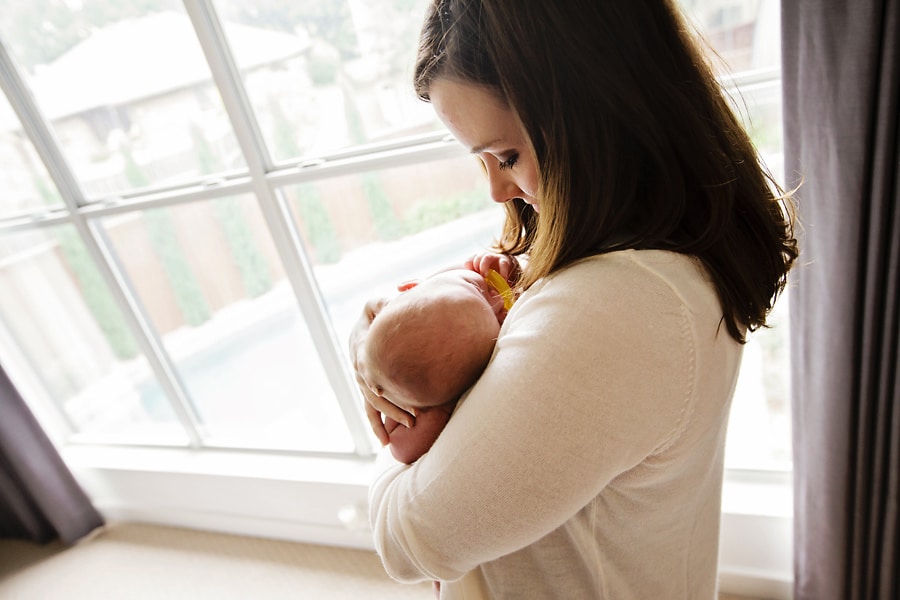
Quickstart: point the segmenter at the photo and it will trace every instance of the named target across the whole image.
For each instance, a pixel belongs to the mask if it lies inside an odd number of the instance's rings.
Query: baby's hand
[[[521,273],[518,261],[515,257],[503,254],[495,253],[476,254],[465,263],[465,268],[472,270],[480,274],[484,277],[487,277],[489,271],[493,270],[497,272],[512,285],[517,281]]]

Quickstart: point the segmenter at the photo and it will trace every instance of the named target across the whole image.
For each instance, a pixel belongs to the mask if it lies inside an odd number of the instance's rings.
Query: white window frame
[[[62,197],[63,209],[0,219],[0,233],[66,224],[74,226],[106,282],[191,442],[184,448],[97,444],[97,439],[75,433],[28,366],[0,343],[0,359],[98,509],[111,521],[139,521],[282,539],[372,549],[365,511],[367,490],[375,449],[358,405],[358,393],[332,330],[310,264],[304,254],[282,190],[287,185],[460,156],[466,152],[444,132],[317,157],[276,164],[269,155],[212,0],[195,0],[184,2],[244,156],[248,169],[181,185],[138,190],[112,198],[87,198],[66,160],[44,115],[40,111],[6,49],[0,43],[0,84]],[[324,455],[215,448],[204,445],[185,388],[172,361],[123,274],[97,219],[114,214],[247,193],[254,193],[355,443],[354,454]],[[769,598],[791,598],[792,581],[791,473],[727,470],[725,483],[721,539],[720,584],[722,591]],[[730,83],[738,87],[781,77],[777,70],[743,76]]]

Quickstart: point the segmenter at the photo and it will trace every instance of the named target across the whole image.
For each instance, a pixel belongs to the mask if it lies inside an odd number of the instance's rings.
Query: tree
[[[48,64],[89,37],[97,30],[121,20],[169,10],[184,10],[179,0],[131,0],[124,2],[117,0],[85,0],[80,8],[73,8],[73,3],[67,0],[0,0],[0,33],[21,66],[27,71],[33,73],[37,65]]]
[[[342,59],[346,60],[358,57],[357,40],[351,13],[347,1],[323,0],[232,0],[229,11],[222,14],[223,20],[233,21],[238,23],[292,33],[298,28],[305,30],[312,37],[326,42],[338,50]]]

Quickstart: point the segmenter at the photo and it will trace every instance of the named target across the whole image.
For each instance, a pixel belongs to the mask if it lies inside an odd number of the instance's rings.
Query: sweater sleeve
[[[664,281],[628,261],[592,259],[555,274],[522,295],[507,317],[488,368],[460,404],[430,452],[412,466],[384,470],[369,489],[370,515],[376,547],[389,574],[397,580],[411,582],[429,579],[456,580],[478,565],[527,546],[559,527],[602,491],[610,481],[668,445],[678,435],[690,406],[694,379],[690,311]]]

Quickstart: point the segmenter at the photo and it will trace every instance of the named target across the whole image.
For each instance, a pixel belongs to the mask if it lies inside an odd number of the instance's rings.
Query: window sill
[[[365,549],[373,549],[366,513],[367,487],[372,475],[373,459],[348,456],[318,457],[232,451],[195,451],[183,449],[104,447],[72,445],[62,448],[63,457],[106,520],[146,522],[236,534]],[[724,485],[720,556],[720,589],[727,593],[787,600],[792,596],[792,552],[791,481],[789,473],[728,471]]]
[[[318,457],[232,451],[194,451],[186,449],[73,446],[62,448],[63,457],[98,509],[110,521],[146,522],[244,535],[367,549],[373,548],[365,510],[373,460],[350,456]]]

